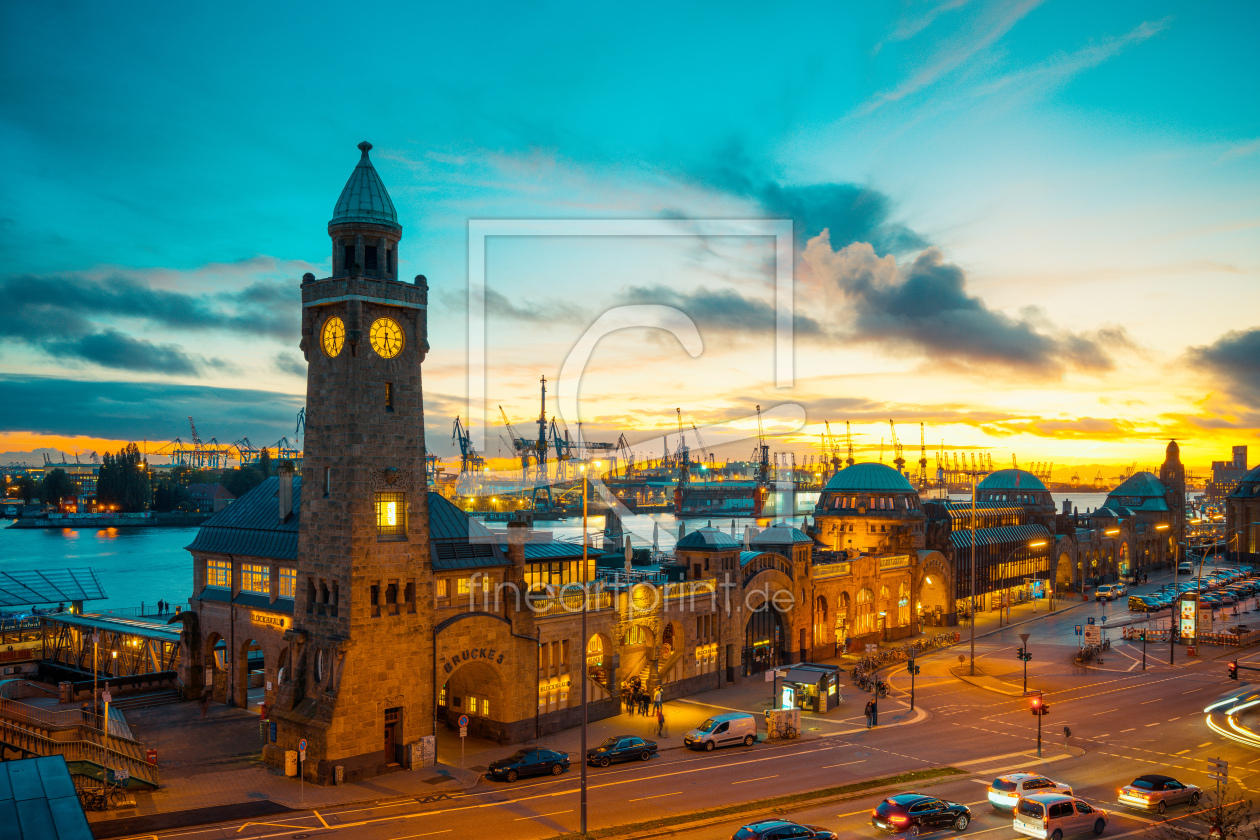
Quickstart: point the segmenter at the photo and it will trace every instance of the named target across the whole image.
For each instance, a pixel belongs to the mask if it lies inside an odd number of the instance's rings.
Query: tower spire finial
[[[365,160],[368,156],[368,152],[373,148],[372,144],[367,141],[361,141],[357,146],[362,152],[362,156]]]

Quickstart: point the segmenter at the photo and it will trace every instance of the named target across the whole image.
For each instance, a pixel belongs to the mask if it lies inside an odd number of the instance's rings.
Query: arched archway
[[[813,632],[813,647],[828,646],[834,646],[835,637],[828,607],[828,601],[826,597],[820,594],[815,598]]]
[[[611,694],[610,686],[614,669],[613,659],[615,652],[609,638],[600,632],[589,636],[586,647],[586,673],[591,682],[590,686],[594,693],[592,700],[603,700]]]
[[[222,703],[227,703],[229,694],[227,663],[227,649],[226,642],[222,636],[216,632],[212,632],[206,639],[204,647],[204,666],[206,677],[206,688],[210,691],[212,700]]]
[[[277,664],[277,669],[276,688],[287,680],[291,678],[290,648],[286,645],[281,651],[278,657]]]
[[[745,676],[764,671],[789,661],[787,649],[789,643],[788,632],[788,625],[783,616],[772,603],[765,601],[752,611],[746,623],[743,658],[743,671]]]
[[[620,659],[621,664],[620,679],[622,686],[630,689],[638,679],[639,688],[646,688],[650,680],[652,657],[656,643],[656,635],[651,627],[643,623],[636,623],[627,628],[621,640]]]
[[[841,592],[837,600],[835,615],[835,636],[837,645],[844,646],[846,640],[850,635],[851,607],[851,600],[847,592]]]
[[[261,643],[253,639],[249,639],[242,644],[236,658],[232,689],[235,705],[241,708],[253,711],[257,711],[260,704],[265,700],[266,668],[265,657]]]
[[[920,626],[942,626],[947,623],[947,617],[950,611],[948,595],[944,575],[938,571],[931,571],[924,575],[920,583],[916,606],[920,619]]]
[[[1127,540],[1120,543],[1118,570],[1120,576],[1128,576],[1131,572],[1131,551],[1129,542]]]
[[[1065,592],[1073,588],[1074,583],[1073,576],[1074,565],[1071,557],[1066,551],[1062,551],[1059,555],[1056,568],[1055,579],[1055,589],[1060,592]]]
[[[657,676],[660,684],[671,682],[681,679],[685,676],[684,661],[684,655],[686,647],[686,638],[683,626],[678,620],[667,621],[662,629],[657,665]]]
[[[509,734],[503,716],[508,711],[502,676],[490,659],[471,659],[462,662],[447,675],[445,682],[439,689],[439,714],[450,729],[457,730],[459,717],[466,714],[469,719],[469,734],[503,743]],[[569,683],[567,681],[562,690],[567,704]],[[548,699],[541,696],[543,688],[540,684],[540,711],[544,711],[541,706]],[[557,685],[557,695],[561,688]]]

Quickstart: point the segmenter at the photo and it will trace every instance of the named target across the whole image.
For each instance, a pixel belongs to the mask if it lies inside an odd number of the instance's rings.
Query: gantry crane
[[[893,462],[897,470],[900,474],[904,475],[906,462],[903,456],[903,448],[896,434],[894,420],[889,420],[891,436],[891,442],[895,455]]]
[[[847,457],[845,463],[847,467],[851,467],[856,463],[854,457],[852,436],[850,428],[850,424],[847,420],[845,421],[846,431]]]
[[[926,454],[925,433],[925,427],[923,422],[920,423],[921,437],[921,456],[918,462],[919,466],[917,486],[921,490],[926,488],[928,484],[928,477],[927,473],[928,461]]]

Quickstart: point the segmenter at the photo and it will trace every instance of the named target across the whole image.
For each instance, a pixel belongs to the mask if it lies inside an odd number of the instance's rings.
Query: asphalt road
[[[1180,647],[1170,667],[1167,646],[1149,645],[1143,671],[1141,644],[1116,643],[1100,665],[1083,669],[1074,663],[1076,623],[1106,614],[1111,624],[1130,617],[1122,604],[1090,604],[986,637],[976,643],[977,666],[990,675],[1020,684],[1023,664],[1015,657],[1021,631],[1030,633],[1029,687],[1043,690],[1051,713],[1043,719],[1043,760],[1037,760],[1037,722],[1025,698],[1004,696],[960,681],[948,671],[968,649],[966,637],[961,645],[921,658],[922,673],[916,678],[916,717],[901,725],[866,730],[860,714],[865,698],[853,688],[846,691],[848,718],[806,722],[807,738],[784,744],[761,744],[704,754],[672,749],[651,760],[589,770],[588,826],[600,828],[933,767],[954,766],[968,773],[919,788],[971,806],[975,817],[965,836],[1014,837],[1010,817],[988,809],[984,786],[999,773],[1031,768],[1074,786],[1075,793],[1113,816],[1104,836],[1119,837],[1146,831],[1156,819],[1121,808],[1114,802],[1119,787],[1142,773],[1162,772],[1209,789],[1207,757],[1228,760],[1231,780],[1248,796],[1260,791],[1260,752],[1210,730],[1203,709],[1221,696],[1247,687],[1227,679],[1225,662],[1188,658]],[[402,800],[373,805],[297,813],[264,821],[180,829],[141,836],[187,840],[315,836],[373,840],[411,840],[424,837],[542,838],[577,829],[580,801],[577,766],[559,779],[523,780],[515,784],[483,783],[473,792],[433,801]],[[876,836],[868,815],[881,796],[873,793],[845,801],[785,808],[780,815],[837,829],[845,836]],[[700,829],[677,832],[683,838],[727,838],[746,820],[737,817]],[[904,669],[892,673],[894,696],[880,704],[906,703],[910,680]],[[1241,658],[1260,667],[1260,650]]]

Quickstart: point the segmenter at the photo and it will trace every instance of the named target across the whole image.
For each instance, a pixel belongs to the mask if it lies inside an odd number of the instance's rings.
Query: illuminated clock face
[[[340,317],[333,316],[329,318],[324,325],[321,332],[321,344],[324,351],[329,357],[336,357],[342,349],[345,339],[345,330],[344,323]]]
[[[397,322],[389,318],[379,318],[373,322],[370,331],[370,339],[372,348],[383,358],[392,358],[396,356],[402,351],[404,344],[404,334]]]

